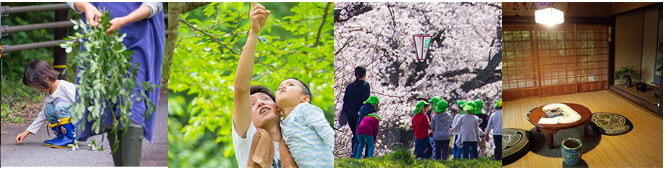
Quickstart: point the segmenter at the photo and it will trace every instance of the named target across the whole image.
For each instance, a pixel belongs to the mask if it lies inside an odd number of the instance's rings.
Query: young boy
[[[482,121],[479,126],[481,130],[485,130],[487,126],[489,118],[488,115],[482,112],[483,104],[484,103],[480,100],[476,100],[472,103],[474,103],[474,114],[482,120]],[[487,146],[486,145],[484,136],[482,136],[480,141],[478,142],[479,152],[479,157],[481,157],[485,156]]]
[[[481,120],[473,114],[474,106],[473,102],[468,102],[462,107],[466,114],[462,115],[452,129],[452,131],[459,131],[459,139],[456,141],[461,141],[463,145],[462,146],[462,158],[473,159],[477,158],[477,144],[482,134],[479,130],[479,125]],[[468,152],[470,147],[472,152]]]
[[[312,94],[307,84],[295,78],[290,78],[283,81],[280,85],[276,97],[277,105],[282,112],[284,118],[280,124],[282,131],[282,135],[298,167],[303,168],[323,167],[328,168],[334,167],[334,158],[333,154],[334,146],[334,132],[325,118],[322,109],[311,104],[311,100]]]
[[[485,131],[485,135],[486,141],[489,141],[489,135],[488,135],[491,130],[493,130],[493,138],[495,146],[494,155],[495,160],[501,160],[502,155],[501,153],[502,151],[500,147],[501,147],[502,139],[502,100],[500,100],[496,102],[495,108],[497,109],[493,115],[491,115],[489,120],[488,125]]]
[[[453,117],[447,112],[448,103],[444,100],[441,100],[436,103],[435,110],[435,114],[433,114],[431,124],[433,133],[433,137],[435,144],[435,153],[436,159],[442,159],[447,160],[448,156],[448,152],[451,135],[451,130],[450,132]]]
[[[47,62],[40,60],[36,60],[29,63],[24,72],[23,84],[33,87],[47,94],[44,98],[44,105],[43,109],[32,123],[24,132],[16,136],[16,142],[20,145],[29,134],[36,134],[40,127],[47,121],[51,124],[49,126],[57,136],[53,139],[44,141],[43,144],[49,146],[57,148],[66,148],[75,141],[75,129],[73,124],[69,121],[70,117],[69,112],[69,106],[73,104],[75,100],[76,89],[74,85],[66,81],[57,79],[60,73],[51,68],[51,67]]]
[[[413,114],[417,114],[412,118],[412,127],[414,131],[415,137],[416,138],[414,155],[420,159],[429,159],[432,154],[432,148],[429,141],[429,136],[428,132],[431,128],[427,117],[424,112],[428,110],[428,103],[424,101],[419,101],[416,106],[415,111],[414,109]]]

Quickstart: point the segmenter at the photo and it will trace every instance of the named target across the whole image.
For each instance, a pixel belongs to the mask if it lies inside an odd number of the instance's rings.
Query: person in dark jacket
[[[343,99],[343,105],[346,110],[341,112],[346,113],[348,123],[353,135],[352,140],[352,145],[351,147],[352,151],[351,158],[355,157],[356,152],[358,144],[359,144],[356,132],[357,126],[358,117],[358,113],[364,101],[368,99],[370,95],[370,86],[368,82],[364,81],[366,75],[366,71],[364,67],[360,66],[355,68],[355,74],[356,80],[353,82],[348,84],[345,91]]]

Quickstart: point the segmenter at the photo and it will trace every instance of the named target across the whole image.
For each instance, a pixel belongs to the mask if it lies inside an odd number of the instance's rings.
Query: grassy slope
[[[475,160],[416,160],[410,151],[402,149],[399,149],[392,153],[388,153],[382,156],[365,159],[359,159],[337,158],[335,160],[335,168],[501,168],[501,161],[497,161],[483,157]]]

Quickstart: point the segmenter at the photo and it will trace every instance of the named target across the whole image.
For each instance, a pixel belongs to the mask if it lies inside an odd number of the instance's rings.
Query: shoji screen
[[[551,28],[538,25],[504,25],[503,32],[503,95],[506,100],[528,97],[552,95],[607,89],[607,65],[608,57],[607,26],[597,25],[561,25]]]

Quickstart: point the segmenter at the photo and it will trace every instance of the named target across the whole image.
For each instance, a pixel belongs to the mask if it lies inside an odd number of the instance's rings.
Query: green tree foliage
[[[216,2],[181,15],[181,23],[178,29],[179,35],[173,59],[171,75],[168,86],[169,93],[169,167],[237,167],[232,142],[233,87],[238,61],[250,27],[248,12],[251,3],[219,3]],[[262,30],[257,47],[252,85],[263,85],[274,91],[283,80],[289,77],[296,77],[308,83],[313,93],[312,103],[325,111],[326,117],[332,126],[333,84],[333,26],[332,3],[324,2],[314,3],[262,3],[271,13],[265,26]]]

